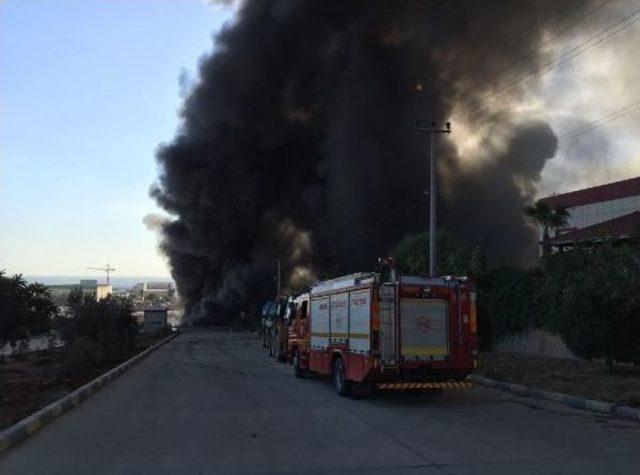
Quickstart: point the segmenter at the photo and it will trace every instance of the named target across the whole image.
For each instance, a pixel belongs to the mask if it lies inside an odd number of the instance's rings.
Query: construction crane
[[[108,262],[104,268],[99,268],[87,267],[86,269],[102,271],[106,273],[106,284],[109,285],[110,279],[110,273],[115,271],[116,269],[112,267],[111,267],[109,263]]]

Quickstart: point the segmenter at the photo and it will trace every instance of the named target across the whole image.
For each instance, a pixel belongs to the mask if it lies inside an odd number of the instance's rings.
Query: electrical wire
[[[565,142],[570,141],[592,130],[610,123],[632,113],[640,111],[640,99],[636,99],[634,102],[624,107],[610,113],[596,120],[560,135],[558,139],[559,142]]]
[[[366,226],[361,232],[353,236],[348,239],[344,239],[331,249],[319,256],[316,260],[316,264],[323,264],[327,263],[332,259],[338,256],[339,252],[349,249],[362,242],[374,232],[385,227],[394,219],[424,200],[424,196],[422,193],[408,199],[388,212],[382,217]]]
[[[492,103],[507,96],[508,93],[516,87],[539,79],[553,70],[566,64],[589,51],[614,36],[632,26],[640,20],[640,8],[621,19],[605,28],[596,34],[590,37],[576,46],[552,59],[533,71],[509,83],[495,91],[486,95],[480,100],[481,105],[471,110],[463,112],[462,116],[467,117],[485,108]]]
[[[614,0],[606,0],[590,10],[583,14],[580,18],[554,34],[535,48],[531,48],[528,52],[522,55],[501,70],[497,72],[498,76],[506,72],[514,66],[520,63],[545,47],[584,21],[590,16],[612,2]],[[496,93],[491,93],[487,96],[491,96]]]

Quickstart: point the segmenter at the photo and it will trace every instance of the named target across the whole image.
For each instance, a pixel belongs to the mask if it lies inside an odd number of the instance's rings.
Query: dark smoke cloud
[[[221,319],[274,294],[274,259],[281,257],[284,277],[302,281],[316,271],[331,274],[372,268],[375,258],[388,250],[404,234],[425,229],[427,218],[425,200],[405,210],[403,206],[425,190],[425,139],[411,129],[416,117],[446,121],[455,106],[476,110],[487,92],[545,60],[539,53],[509,69],[509,65],[540,43],[543,33],[556,29],[577,8],[588,8],[585,1],[427,1],[259,0],[242,2],[237,19],[217,36],[215,52],[201,61],[198,84],[191,86],[182,111],[183,124],[173,141],[160,147],[157,156],[163,172],[151,195],[176,219],[164,225],[163,249],[168,256],[178,287],[193,315]],[[500,130],[504,143],[480,166],[466,166],[450,144],[439,147],[444,192],[440,220],[469,242],[483,245],[493,260],[527,261],[536,237],[522,219],[521,209],[531,198],[545,161],[554,155],[557,144],[554,134],[544,122],[516,123],[509,113],[491,115],[480,110],[469,119]],[[391,218],[377,227],[370,226],[389,214]]]
[[[470,242],[480,245],[490,258],[493,264],[526,264],[534,261],[538,253],[536,233],[525,222],[522,211],[525,204],[532,202],[536,193],[535,185],[539,182],[541,173],[546,161],[554,156],[558,147],[558,140],[548,124],[537,121],[530,121],[522,124],[513,125],[503,149],[492,153],[491,160],[476,167],[461,168],[453,161],[446,164],[452,168],[446,171],[449,183],[444,206],[444,213],[449,226]],[[493,145],[487,142],[484,147],[491,150]]]

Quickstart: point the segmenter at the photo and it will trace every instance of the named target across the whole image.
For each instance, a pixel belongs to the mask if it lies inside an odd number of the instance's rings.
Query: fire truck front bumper
[[[400,389],[470,389],[474,387],[473,383],[469,381],[445,381],[441,382],[405,382],[383,383],[377,383],[376,385],[377,389],[387,390]]]

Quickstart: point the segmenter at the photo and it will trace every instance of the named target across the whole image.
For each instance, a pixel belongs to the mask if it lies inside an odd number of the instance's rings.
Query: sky
[[[510,94],[500,94],[497,100],[489,100],[486,109],[495,113],[507,111],[517,120],[539,119],[549,123],[560,140],[557,154],[546,163],[536,188],[537,198],[640,176],[640,70],[638,66],[637,53],[640,43],[640,13],[638,0],[610,0],[596,3],[601,6],[594,13],[577,21],[567,20],[572,28],[561,25],[557,31],[547,31],[542,45],[536,49],[546,54],[543,68],[535,65],[521,77],[504,79],[505,84],[522,84]],[[451,135],[462,154],[478,162],[492,159],[496,147],[486,147],[486,140],[496,134],[495,130],[476,122],[468,124],[453,120],[457,130],[463,132]],[[600,120],[635,103],[636,107],[617,120],[608,122]],[[569,132],[594,123],[599,125],[572,139],[564,138]],[[509,143],[498,138],[499,143]]]
[[[0,270],[29,275],[96,275],[86,267],[100,267],[110,262],[120,276],[169,276],[169,268],[157,249],[157,236],[143,224],[143,218],[150,213],[162,214],[147,193],[158,174],[154,156],[158,144],[173,139],[181,100],[180,78],[196,79],[198,59],[212,49],[212,35],[232,19],[236,6],[226,7],[220,2],[200,0],[0,0]],[[495,107],[520,107],[523,119],[537,117],[549,122],[559,136],[583,124],[595,121],[640,99],[640,70],[637,66],[637,50],[640,45],[640,20],[583,54],[535,81],[516,99],[496,102]],[[636,113],[592,131],[575,141],[561,142],[558,154],[543,171],[537,195],[562,192],[640,175],[640,116]],[[559,57],[603,29],[637,10],[637,0],[612,0],[607,6],[546,46],[551,57]],[[476,125],[467,128],[458,120],[455,138],[459,147],[482,147],[484,135],[494,133]],[[480,158],[484,150],[475,150],[466,155]]]
[[[553,70],[531,86],[525,100],[529,103],[528,115],[536,108],[544,120],[548,121],[561,140],[556,157],[549,161],[543,172],[538,192],[542,196],[640,176],[640,69],[637,58],[637,52],[640,45],[640,5],[637,0],[614,0],[584,21],[569,34],[549,43],[547,50],[555,61]],[[572,139],[563,138],[566,133],[597,122],[602,124]],[[608,122],[601,119],[635,104],[629,112],[614,121]],[[571,57],[580,45],[584,45],[584,51],[563,65],[561,59]]]
[[[31,275],[95,275],[85,267],[100,267],[107,263],[117,268],[117,275],[169,276],[169,268],[157,249],[157,236],[142,224],[145,215],[159,211],[147,191],[158,175],[154,154],[159,143],[171,141],[178,123],[181,74],[196,78],[198,59],[212,48],[212,34],[232,18],[233,10],[200,0],[70,1],[36,0],[5,0],[0,2],[0,270]]]

